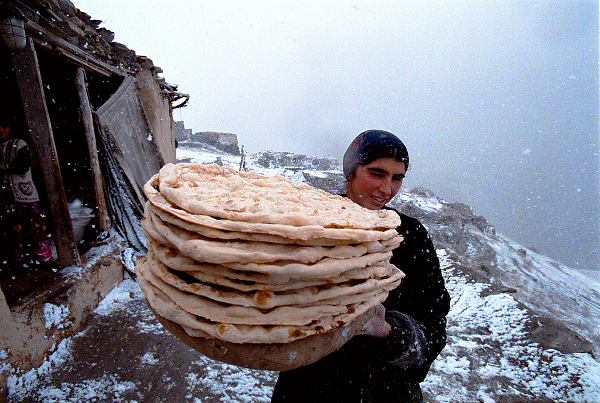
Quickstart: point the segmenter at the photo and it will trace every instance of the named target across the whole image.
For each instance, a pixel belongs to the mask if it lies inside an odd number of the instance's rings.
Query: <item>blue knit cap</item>
[[[400,139],[393,134],[386,131],[378,130],[369,130],[362,133],[356,137],[345,152],[343,160],[343,169],[345,177],[348,178],[354,174],[359,165],[366,165],[379,158],[393,158],[406,164],[406,169],[408,169],[409,159],[407,148]]]

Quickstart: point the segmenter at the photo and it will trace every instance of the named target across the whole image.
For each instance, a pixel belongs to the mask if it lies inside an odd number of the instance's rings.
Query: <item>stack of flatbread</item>
[[[404,274],[389,262],[392,252],[402,240],[395,229],[400,223],[399,215],[389,210],[372,211],[361,207],[344,197],[333,195],[306,185],[294,185],[282,176],[265,177],[254,172],[240,172],[228,167],[183,163],[166,165],[143,187],[148,200],[141,224],[147,240],[148,254],[135,262],[138,281],[148,303],[163,325],[185,342],[210,357],[238,365],[259,369],[286,370],[310,363],[339,348],[361,328],[372,315],[373,307],[385,300],[390,290],[398,286]]]

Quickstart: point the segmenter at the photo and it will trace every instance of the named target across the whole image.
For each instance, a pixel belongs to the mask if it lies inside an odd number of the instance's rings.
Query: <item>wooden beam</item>
[[[61,48],[75,58],[75,57],[79,60],[93,66],[98,69],[105,71],[108,75],[113,74],[124,77],[131,71],[124,69],[120,69],[113,66],[98,59],[85,51],[65,40],[53,34],[46,29],[32,21],[28,20],[25,24],[26,31],[30,36],[39,38],[52,44],[57,48]]]
[[[84,69],[81,67],[77,67],[75,81],[80,101],[80,111],[85,132],[90,160],[90,165],[95,193],[100,230],[105,231],[109,230],[111,225],[107,209],[103,188],[103,180],[99,161],[91,107],[89,100],[86,83]]]
[[[63,49],[54,46],[54,50],[53,54],[57,55],[76,65],[84,68],[87,70],[103,76],[110,77],[110,72],[95,66],[78,57],[73,54],[63,50]]]
[[[40,164],[40,172],[44,183],[49,206],[55,244],[58,257],[56,262],[60,268],[76,265],[81,266],[80,257],[74,240],[73,231],[64,190],[52,129],[44,94],[37,56],[32,39],[28,36],[26,49],[21,54],[11,53],[29,131],[27,141],[34,161]]]
[[[58,58],[66,59],[67,62],[83,67],[87,70],[103,76],[110,77],[111,73],[104,69],[95,66],[78,57],[73,54],[63,50],[63,49],[48,42],[40,38],[35,37],[31,37],[36,45],[36,49],[40,50],[41,49],[49,51],[50,53]]]

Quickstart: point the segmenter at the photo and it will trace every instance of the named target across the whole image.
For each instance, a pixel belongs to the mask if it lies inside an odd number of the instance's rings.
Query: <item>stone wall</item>
[[[199,143],[203,143],[211,145],[218,149],[234,155],[241,155],[238,145],[237,135],[231,133],[209,132],[200,132],[194,134],[190,136],[189,141]]]
[[[192,130],[190,129],[186,129],[185,127],[185,123],[182,121],[176,121],[174,122],[173,131],[176,142],[180,142],[189,140],[192,135]]]

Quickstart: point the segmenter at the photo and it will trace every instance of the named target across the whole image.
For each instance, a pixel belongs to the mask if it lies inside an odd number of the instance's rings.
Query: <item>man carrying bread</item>
[[[425,228],[415,219],[400,213],[401,225],[396,229],[405,239],[394,251],[390,261],[407,275],[397,288],[392,290],[383,304],[376,307],[376,316],[367,323],[360,333],[335,352],[310,365],[280,373],[271,402],[379,402],[383,403],[402,402],[423,402],[419,383],[424,380],[432,363],[446,345],[446,318],[450,305],[450,298],[445,286],[434,246]],[[408,151],[401,140],[391,133],[379,130],[369,130],[358,135],[347,149],[343,161],[344,174],[347,180],[347,197],[359,205],[371,210],[388,209],[386,205],[399,191],[409,165]]]

